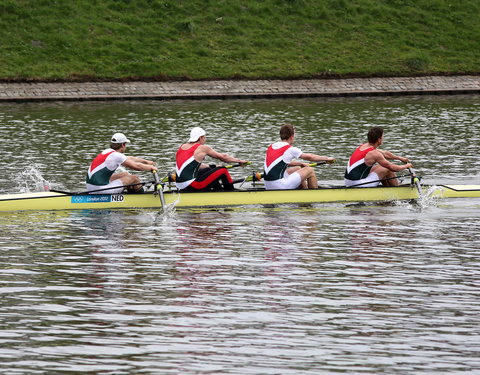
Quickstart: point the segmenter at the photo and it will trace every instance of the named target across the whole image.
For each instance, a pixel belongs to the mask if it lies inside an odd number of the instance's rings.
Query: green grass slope
[[[332,76],[380,76],[434,74],[476,74],[480,72],[480,2],[475,0],[149,0],[0,0],[0,80],[75,80],[160,79],[301,78]]]

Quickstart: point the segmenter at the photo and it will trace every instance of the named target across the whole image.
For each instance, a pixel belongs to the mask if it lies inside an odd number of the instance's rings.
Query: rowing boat
[[[290,204],[340,202],[379,202],[401,200],[412,200],[419,199],[419,192],[413,185],[402,185],[397,187],[351,188],[339,187],[322,187],[318,189],[306,190],[265,190],[261,188],[253,188],[216,192],[182,192],[166,189],[163,194],[165,204],[173,204],[177,207],[203,207]],[[40,192],[0,195],[0,211],[41,210],[109,209],[148,208],[161,208],[162,204],[157,192],[148,192],[141,194],[130,193],[120,194],[91,194],[49,191]],[[438,198],[480,198],[480,185],[440,185],[436,186],[422,185],[422,189],[427,192],[430,196]]]

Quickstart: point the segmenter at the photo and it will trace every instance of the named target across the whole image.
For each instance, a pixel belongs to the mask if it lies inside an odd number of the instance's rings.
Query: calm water
[[[467,199],[381,205],[326,204],[284,207],[246,207],[211,210],[176,210],[165,216],[150,210],[0,213],[1,274],[0,279],[0,372],[7,374],[55,374],[80,373],[103,374],[472,374],[480,372],[480,200]],[[127,153],[156,160],[163,174],[171,170],[177,145],[188,137],[189,128],[200,125],[208,131],[208,143],[220,151],[253,161],[253,169],[233,171],[238,176],[260,168],[265,147],[276,138],[280,123],[291,122],[297,126],[296,144],[304,151],[338,157],[338,165],[318,169],[318,178],[329,183],[340,182],[349,152],[364,139],[367,129],[376,124],[386,129],[385,148],[413,159],[416,169],[428,183],[456,182],[480,184],[480,96],[180,102],[111,102],[0,104],[0,133],[3,159],[0,186],[2,192],[33,191],[43,177],[55,188],[82,190],[86,166],[115,131],[124,131],[133,142]]]

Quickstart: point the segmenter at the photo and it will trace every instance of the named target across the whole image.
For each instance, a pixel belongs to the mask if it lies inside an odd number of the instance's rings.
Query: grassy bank
[[[295,77],[396,75],[480,73],[480,2],[474,0],[197,0],[0,0],[0,79],[24,80],[119,79],[182,79]]]

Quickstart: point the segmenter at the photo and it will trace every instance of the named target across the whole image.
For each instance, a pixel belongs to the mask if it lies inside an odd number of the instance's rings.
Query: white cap
[[[190,135],[190,137],[188,141],[189,142],[196,142],[202,136],[206,135],[206,131],[199,127],[195,127],[191,130]]]
[[[123,133],[116,133],[112,136],[111,141],[113,143],[130,143],[130,142]]]

